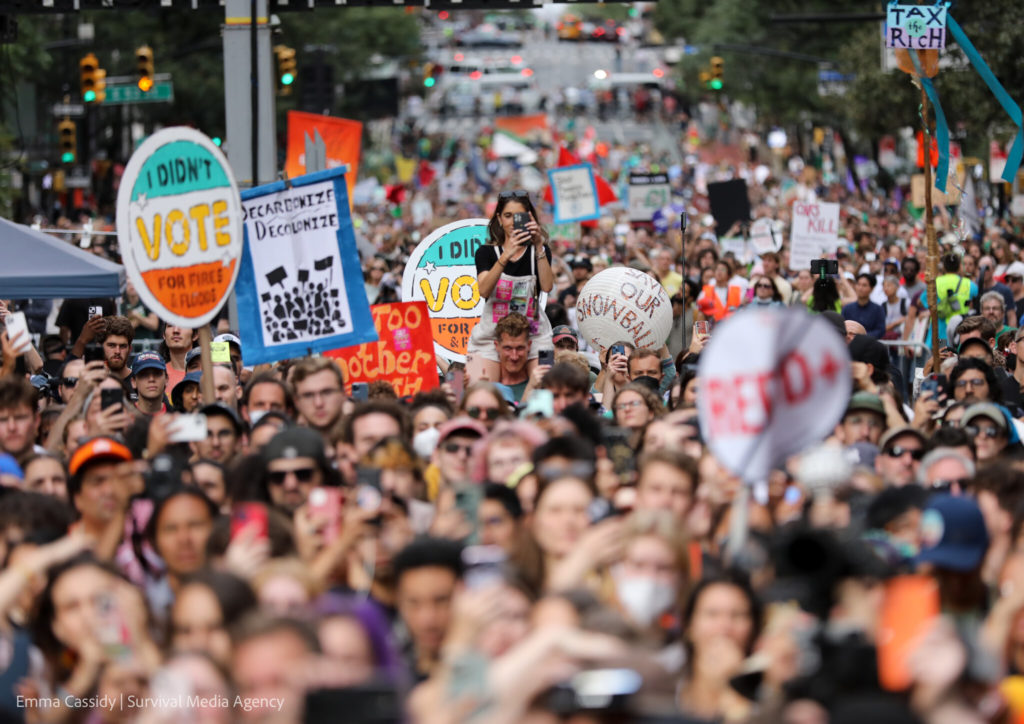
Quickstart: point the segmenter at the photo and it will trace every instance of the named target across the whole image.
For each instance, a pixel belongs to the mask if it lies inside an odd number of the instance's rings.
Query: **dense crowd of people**
[[[399,301],[401,271],[417,242],[445,222],[488,217],[490,241],[475,254],[484,314],[464,365],[439,359],[435,389],[402,399],[380,379],[357,401],[334,360],[314,355],[251,367],[226,315],[212,324],[231,356],[211,369],[213,398],[205,398],[197,331],[163,323],[129,286],[120,299],[3,302],[0,315],[25,311],[34,343],[0,334],[0,720],[33,722],[374,722],[882,722],[1010,722],[1024,714],[1024,467],[1024,361],[1016,352],[1024,303],[1024,236],[1014,223],[993,218],[977,234],[939,214],[942,251],[934,304],[940,340],[930,339],[924,225],[883,193],[689,161],[669,170],[674,189],[691,207],[686,228],[629,224],[626,211],[613,207],[575,238],[562,238],[536,195],[516,187],[516,170],[492,162],[485,179],[470,173],[459,201],[443,200],[436,181],[409,190],[409,198],[353,207],[369,301]],[[850,399],[838,424],[743,495],[744,479],[710,453],[696,411],[702,350],[714,342],[715,326],[749,308],[793,307],[828,318],[851,352]],[[647,349],[625,340],[598,349],[579,333],[575,302],[592,275],[617,264],[641,269],[659,281],[672,304],[673,330]],[[754,217],[781,221],[778,251],[740,253],[701,205],[707,180],[747,178]],[[791,268],[786,234],[794,198],[842,203],[836,271]],[[609,179],[628,169],[672,165],[640,148],[616,148],[593,160]],[[472,163],[474,149],[417,138],[411,148],[451,168]],[[91,251],[117,259],[115,237],[94,237]]]

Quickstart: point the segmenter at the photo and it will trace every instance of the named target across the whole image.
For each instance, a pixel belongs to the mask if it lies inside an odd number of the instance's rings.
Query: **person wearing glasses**
[[[323,439],[316,431],[301,427],[290,427],[276,434],[264,448],[262,454],[266,467],[266,479],[269,496],[275,506],[290,515],[307,502],[310,491],[316,487],[328,484],[336,484],[336,474],[332,472],[326,457]]]
[[[365,275],[364,286],[369,304],[375,304],[379,295],[382,279],[389,270],[387,260],[379,256],[374,256],[371,260]]]
[[[880,453],[875,459],[875,470],[883,480],[886,486],[901,487],[914,483],[921,460],[925,453],[926,438],[918,429],[908,426],[891,429],[884,434],[880,442]]]
[[[958,401],[1002,403],[1001,390],[994,369],[979,358],[960,358],[950,374],[950,387],[953,391],[954,399]]]
[[[748,305],[755,308],[776,307],[784,307],[783,298],[774,281],[769,276],[757,276],[753,284],[753,297]]]
[[[630,447],[636,450],[648,423],[664,415],[666,411],[663,403],[651,389],[642,383],[629,383],[616,393],[612,407],[614,414],[615,424],[631,430]]]
[[[1008,458],[1019,459],[1022,451],[1021,440],[1007,412],[1001,406],[985,402],[979,402],[966,408],[960,425],[974,441],[979,464],[990,462],[998,458]]]
[[[529,321],[527,377],[537,365],[540,349],[553,349],[551,325],[539,302],[539,292],[551,292],[554,284],[551,249],[547,244],[547,234],[538,223],[538,215],[526,191],[514,190],[499,193],[495,211],[488,225],[488,242],[478,248],[475,255],[479,294],[486,301],[480,321],[473,329],[467,351],[467,375],[469,379],[499,381],[501,373],[497,347],[496,324],[511,313],[520,313]]]
[[[83,360],[79,358],[74,358],[65,362],[58,376],[59,380],[58,390],[61,402],[66,405],[69,404],[79,379],[85,369],[85,364]]]
[[[465,415],[482,423],[489,433],[499,419],[509,419],[511,415],[510,406],[498,389],[491,382],[479,381],[472,384],[466,389],[459,410],[459,415]]]

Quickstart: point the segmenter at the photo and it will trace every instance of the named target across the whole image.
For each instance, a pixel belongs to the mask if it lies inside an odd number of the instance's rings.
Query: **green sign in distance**
[[[106,97],[102,105],[110,105],[155,102],[172,102],[174,98],[172,81],[156,81],[150,91],[144,93],[135,83],[118,84],[112,85],[108,83],[106,90]]]

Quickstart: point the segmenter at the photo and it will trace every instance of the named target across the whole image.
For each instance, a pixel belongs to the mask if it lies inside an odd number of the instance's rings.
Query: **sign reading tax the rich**
[[[907,5],[891,3],[886,7],[886,47],[906,49],[935,50],[945,48],[948,3],[939,2],[933,5]]]
[[[347,166],[247,190],[243,194],[245,241],[238,287],[240,330],[244,359],[251,365],[377,340],[365,293],[349,208],[345,178]]]
[[[145,304],[167,323],[194,328],[208,323],[220,309],[238,276],[238,259],[242,249],[242,212],[238,189],[229,165],[219,148],[205,135],[191,128],[170,127],[153,134],[133,154],[122,178],[117,201],[118,240],[126,272]]]

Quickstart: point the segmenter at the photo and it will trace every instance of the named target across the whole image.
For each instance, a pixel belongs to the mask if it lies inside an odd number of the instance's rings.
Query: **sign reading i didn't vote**
[[[238,188],[225,156],[206,135],[187,127],[166,128],[149,137],[134,153],[123,175],[118,196],[117,219],[119,243],[124,266],[144,303],[167,323],[193,328],[206,324],[216,315],[233,286],[239,271],[238,262],[242,247],[242,209]]]

